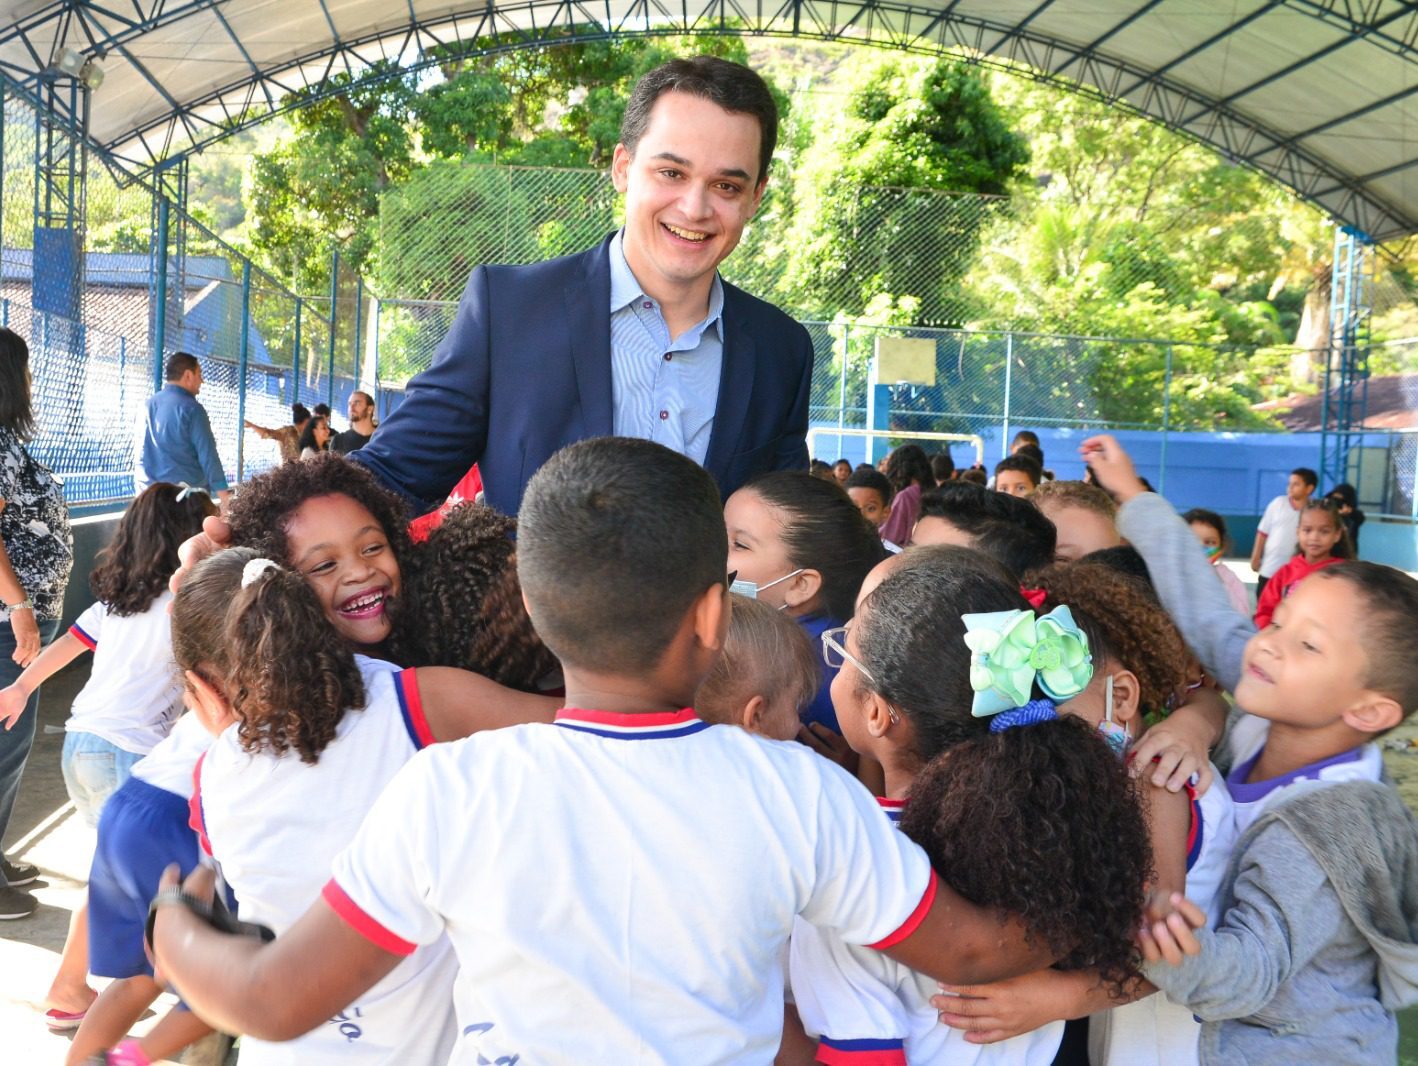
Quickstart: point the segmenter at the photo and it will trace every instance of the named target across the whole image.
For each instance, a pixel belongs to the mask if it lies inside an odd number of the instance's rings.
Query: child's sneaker
[[[32,896],[8,885],[0,885],[0,920],[14,920],[30,917],[38,907],[38,901]]]

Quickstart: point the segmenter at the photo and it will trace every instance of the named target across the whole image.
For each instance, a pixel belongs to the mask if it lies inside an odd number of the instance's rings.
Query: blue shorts
[[[167,866],[177,862],[184,878],[198,865],[200,856],[196,835],[188,825],[189,811],[186,799],[132,776],[107,800],[98,827],[98,839],[89,880],[89,971],[96,976],[122,978],[154,974],[144,949],[144,934],[149,905],[158,890],[160,877]]]

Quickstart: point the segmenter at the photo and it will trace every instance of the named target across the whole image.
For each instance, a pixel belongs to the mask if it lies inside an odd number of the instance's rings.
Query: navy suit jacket
[[[436,350],[431,367],[410,380],[404,399],[364,448],[351,456],[424,511],[438,505],[474,462],[480,464],[487,503],[505,513],[516,515],[528,480],[552,454],[569,443],[613,433],[609,239],[591,251],[525,266],[479,266],[472,273],[449,332]],[[782,311],[724,283],[722,371],[717,406],[704,464],[726,496],[759,473],[808,467],[806,444],[813,351],[807,331]]]

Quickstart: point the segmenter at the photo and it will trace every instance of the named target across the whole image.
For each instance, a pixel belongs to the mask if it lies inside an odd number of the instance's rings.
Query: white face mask
[[[1129,730],[1125,725],[1115,722],[1113,718],[1113,677],[1110,673],[1106,679],[1105,686],[1105,719],[1098,725],[1097,729],[1109,746],[1119,758],[1125,758],[1132,739]]]
[[[735,579],[730,586],[730,592],[741,595],[751,599],[758,599],[758,593],[790,579],[804,572],[804,568],[800,568],[770,582],[760,585],[752,581],[744,579]],[[777,609],[783,609],[787,604],[783,604]]]

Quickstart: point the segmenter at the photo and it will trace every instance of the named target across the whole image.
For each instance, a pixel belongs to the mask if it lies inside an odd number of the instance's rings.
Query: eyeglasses
[[[821,635],[823,659],[831,669],[841,669],[847,662],[851,662],[869,682],[875,685],[875,680],[862,662],[846,650],[845,644],[848,627],[844,626],[825,630]]]

